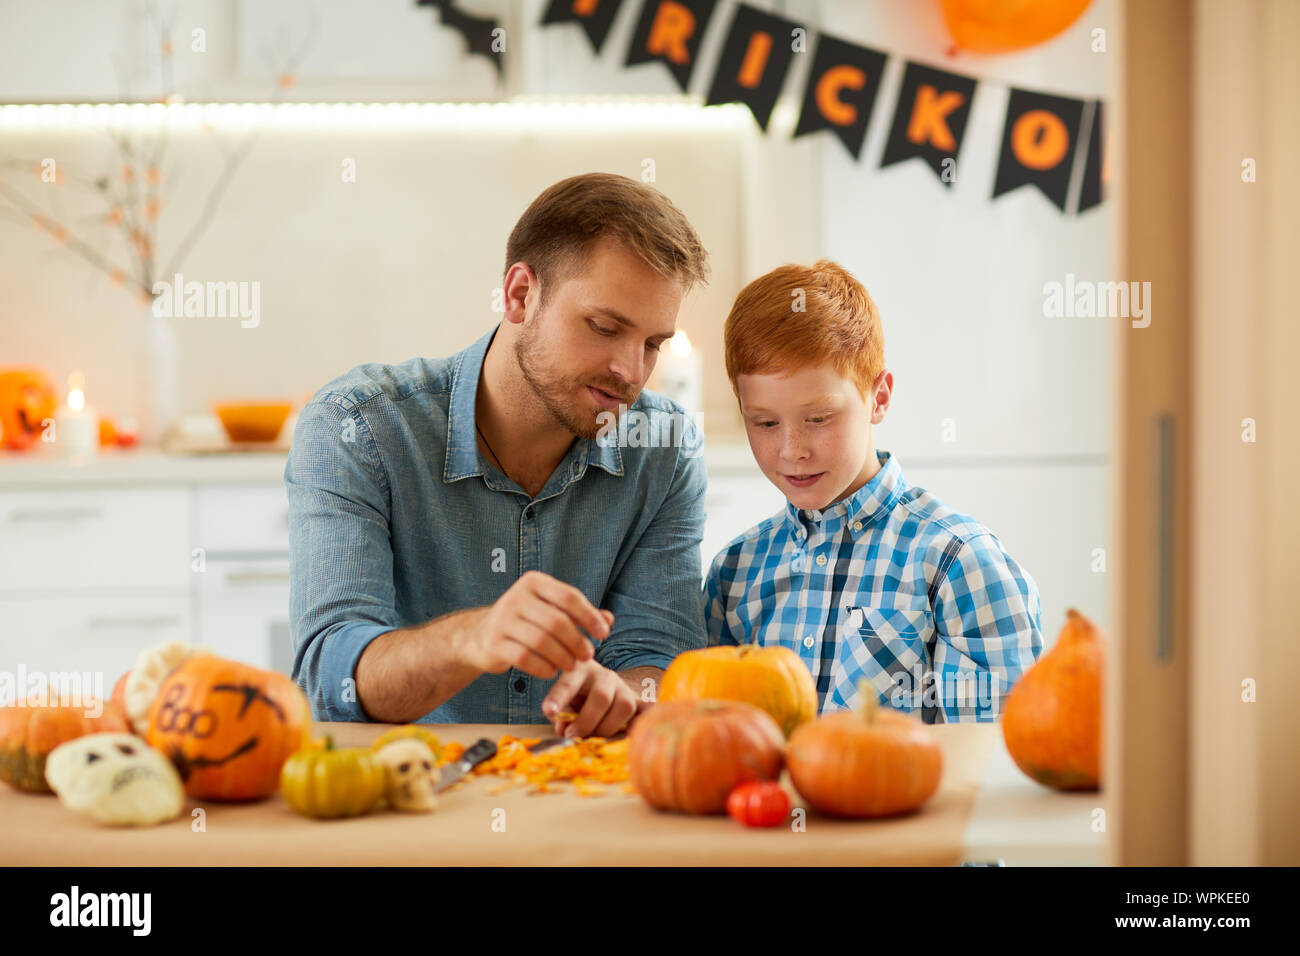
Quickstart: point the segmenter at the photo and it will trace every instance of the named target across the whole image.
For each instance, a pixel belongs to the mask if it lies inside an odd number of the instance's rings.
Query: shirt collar
[[[877,451],[877,459],[881,466],[873,478],[852,495],[822,510],[799,509],[787,500],[786,517],[800,535],[810,525],[816,526],[822,535],[831,536],[847,526],[850,537],[854,540],[878,520],[890,512],[900,496],[908,487],[900,467],[889,451]]]
[[[454,369],[448,411],[448,426],[443,481],[448,482],[482,474],[478,452],[475,416],[477,387],[486,354],[500,323],[461,353]],[[624,475],[621,452],[616,442],[605,445],[596,440],[582,439],[577,442],[575,478],[582,476],[589,462],[616,476]]]

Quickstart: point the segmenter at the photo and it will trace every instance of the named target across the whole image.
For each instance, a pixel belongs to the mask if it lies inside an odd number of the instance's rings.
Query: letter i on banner
[[[541,20],[541,25],[575,22],[581,25],[595,53],[599,54],[608,35],[614,19],[623,0],[551,0]]]
[[[628,67],[651,61],[663,62],[675,79],[683,93],[687,91],[702,37],[716,5],[716,0],[647,0],[635,30],[625,63]]]
[[[832,130],[855,159],[859,158],[887,58],[887,54],[821,33],[819,37],[800,115],[793,137],[828,129]]]
[[[1066,206],[1084,101],[1012,88],[1010,95],[993,194],[994,198],[1027,184],[1033,184],[1064,213]]]
[[[947,187],[952,185],[955,177],[945,176],[945,161],[955,161],[962,142],[976,84],[975,79],[909,62],[904,73],[901,91],[881,162],[881,168],[916,157],[923,158]]]
[[[760,127],[765,131],[772,111],[793,58],[792,32],[799,24],[742,3],[738,6],[720,55],[706,105],[741,102],[747,105]]]

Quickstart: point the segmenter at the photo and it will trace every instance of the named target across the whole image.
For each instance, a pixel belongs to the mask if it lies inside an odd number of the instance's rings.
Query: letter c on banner
[[[857,119],[858,113],[857,108],[839,99],[839,92],[845,88],[859,90],[865,86],[867,78],[865,72],[857,67],[846,65],[840,65],[827,70],[817,81],[815,89],[815,97],[818,110],[831,123],[841,126],[851,126]]]

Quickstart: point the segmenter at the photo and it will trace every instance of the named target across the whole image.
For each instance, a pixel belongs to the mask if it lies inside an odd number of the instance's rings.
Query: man
[[[684,215],[654,188],[620,176],[589,173],[547,188],[526,210],[507,241],[504,321],[469,348],[451,357],[359,366],[322,388],[300,414],[285,474],[290,514],[294,678],[306,689],[318,719],[395,722],[553,723],[559,733],[612,735],[653,699],[658,676],[676,654],[705,644],[699,561],[706,476],[689,416],[672,401],[643,389],[661,345],[673,335],[681,297],[707,276],[707,255]],[[609,441],[611,420],[632,410],[648,417],[651,435],[668,434],[663,416],[680,416],[683,441],[675,447],[621,447]]]

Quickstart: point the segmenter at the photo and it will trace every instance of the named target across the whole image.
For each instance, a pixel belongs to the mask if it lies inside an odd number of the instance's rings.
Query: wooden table
[[[441,795],[440,809],[431,815],[382,812],[359,818],[315,822],[292,813],[278,795],[252,805],[190,801],[182,818],[156,828],[110,829],[63,808],[53,796],[25,794],[0,785],[0,865],[698,865],[954,865],[967,860],[1018,863],[1101,863],[1103,835],[1090,826],[1099,794],[1060,795],[1031,783],[1012,766],[996,724],[952,724],[932,727],[944,751],[944,775],[938,792],[920,811],[907,817],[867,822],[830,820],[810,812],[794,817],[802,823],[763,830],[743,828],[726,817],[706,818],[656,812],[615,784],[601,797],[579,797],[567,786],[553,794],[529,795],[523,787],[492,794],[499,778],[476,777]],[[486,725],[432,726],[441,739],[470,743],[483,736],[550,736],[549,727]],[[339,746],[365,746],[389,725],[320,723],[315,734],[331,733]],[[791,788],[794,806],[804,805]]]

